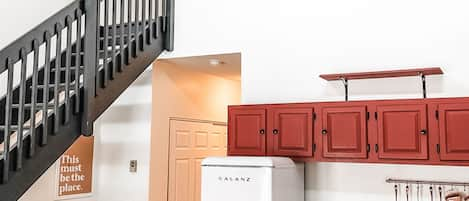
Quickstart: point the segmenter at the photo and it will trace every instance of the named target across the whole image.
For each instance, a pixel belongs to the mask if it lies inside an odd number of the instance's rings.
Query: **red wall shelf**
[[[404,69],[400,70],[376,71],[368,72],[350,73],[328,74],[323,74],[319,76],[328,81],[342,80],[345,90],[345,100],[348,101],[348,88],[349,86],[348,82],[349,80],[364,79],[388,78],[395,77],[400,77],[417,76],[421,77],[422,83],[422,90],[423,98],[427,98],[426,89],[426,80],[425,76],[430,75],[439,75],[444,74],[440,67],[432,67],[428,68]]]
[[[381,71],[365,72],[349,73],[327,74],[323,74],[319,76],[326,80],[331,81],[345,79],[349,80],[362,79],[386,78],[395,77],[417,76],[426,75],[439,75],[444,73],[440,67],[432,67],[428,68],[421,68],[411,69],[397,70]]]

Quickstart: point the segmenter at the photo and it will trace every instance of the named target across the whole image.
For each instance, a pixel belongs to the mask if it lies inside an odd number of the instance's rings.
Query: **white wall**
[[[379,70],[413,67],[441,66],[445,72],[444,76],[428,77],[428,97],[459,96],[469,96],[469,83],[467,79],[469,61],[467,57],[469,50],[469,14],[467,10],[469,2],[465,0],[444,1],[438,0],[396,0],[392,1],[374,0],[332,0],[328,1],[314,0],[293,0],[289,1],[273,0],[197,0],[176,0],[176,16],[175,52],[166,55],[166,57],[173,57],[230,52],[242,52],[242,103],[295,102],[321,100],[342,100],[343,89],[340,82],[327,82],[318,78],[318,74],[327,73]],[[327,201],[349,200],[353,201],[382,200],[394,200],[392,185],[386,185],[383,180],[388,177],[454,180],[469,180],[469,168],[447,167],[326,163],[309,163],[307,167],[307,197],[309,201]],[[350,99],[369,99],[421,97],[420,82],[418,78],[398,78],[400,79],[350,81]]]
[[[74,0],[43,0],[39,1],[27,0],[17,0],[13,1],[1,0],[0,2],[2,6],[2,12],[0,12],[0,26],[2,29],[0,40],[0,49],[2,49],[18,38],[32,29],[49,17],[60,10],[73,1]]]
[[[147,201],[149,193],[149,174],[150,152],[151,130],[152,86],[151,71],[147,70],[137,79],[95,123],[95,133],[96,138],[95,147],[94,183],[95,201],[105,200],[120,201]],[[130,160],[137,160],[138,164],[138,169],[136,173],[129,173],[129,164]]]
[[[147,201],[149,193],[149,184],[150,176],[149,174],[151,130],[151,111],[152,106],[151,101],[152,88],[151,81],[151,71],[145,71],[116,101],[108,110],[101,115],[95,123],[95,141],[94,156],[93,179],[93,193],[91,197],[76,199],[78,201],[100,201],[104,200],[119,201]],[[42,176],[20,200],[23,201],[51,201],[55,200],[54,196],[55,188],[54,182],[56,178],[56,163]],[[138,169],[136,173],[129,173],[129,164],[130,160],[138,160]]]

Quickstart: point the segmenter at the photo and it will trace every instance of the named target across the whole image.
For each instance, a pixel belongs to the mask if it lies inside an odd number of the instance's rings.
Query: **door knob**
[[[324,129],[320,132],[324,135],[328,133],[326,129]]]
[[[426,135],[427,133],[428,132],[424,129],[419,132],[423,135]]]
[[[260,135],[265,134],[265,130],[264,129],[260,129],[262,130],[259,130],[259,133],[262,134]]]
[[[276,129],[274,129],[273,132],[274,135],[278,134],[280,132]]]

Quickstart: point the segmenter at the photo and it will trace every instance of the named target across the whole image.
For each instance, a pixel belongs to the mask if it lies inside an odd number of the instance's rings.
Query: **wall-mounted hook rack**
[[[442,181],[438,181],[420,180],[412,180],[394,179],[387,179],[386,181],[387,183],[398,184],[421,184],[428,185],[447,186],[458,186],[469,187],[469,182],[456,182]]]

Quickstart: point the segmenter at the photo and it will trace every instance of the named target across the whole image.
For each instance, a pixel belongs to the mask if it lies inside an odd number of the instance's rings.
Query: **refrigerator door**
[[[202,198],[201,201],[272,201],[272,168],[266,167],[230,167],[202,166],[202,190],[201,194]]]

